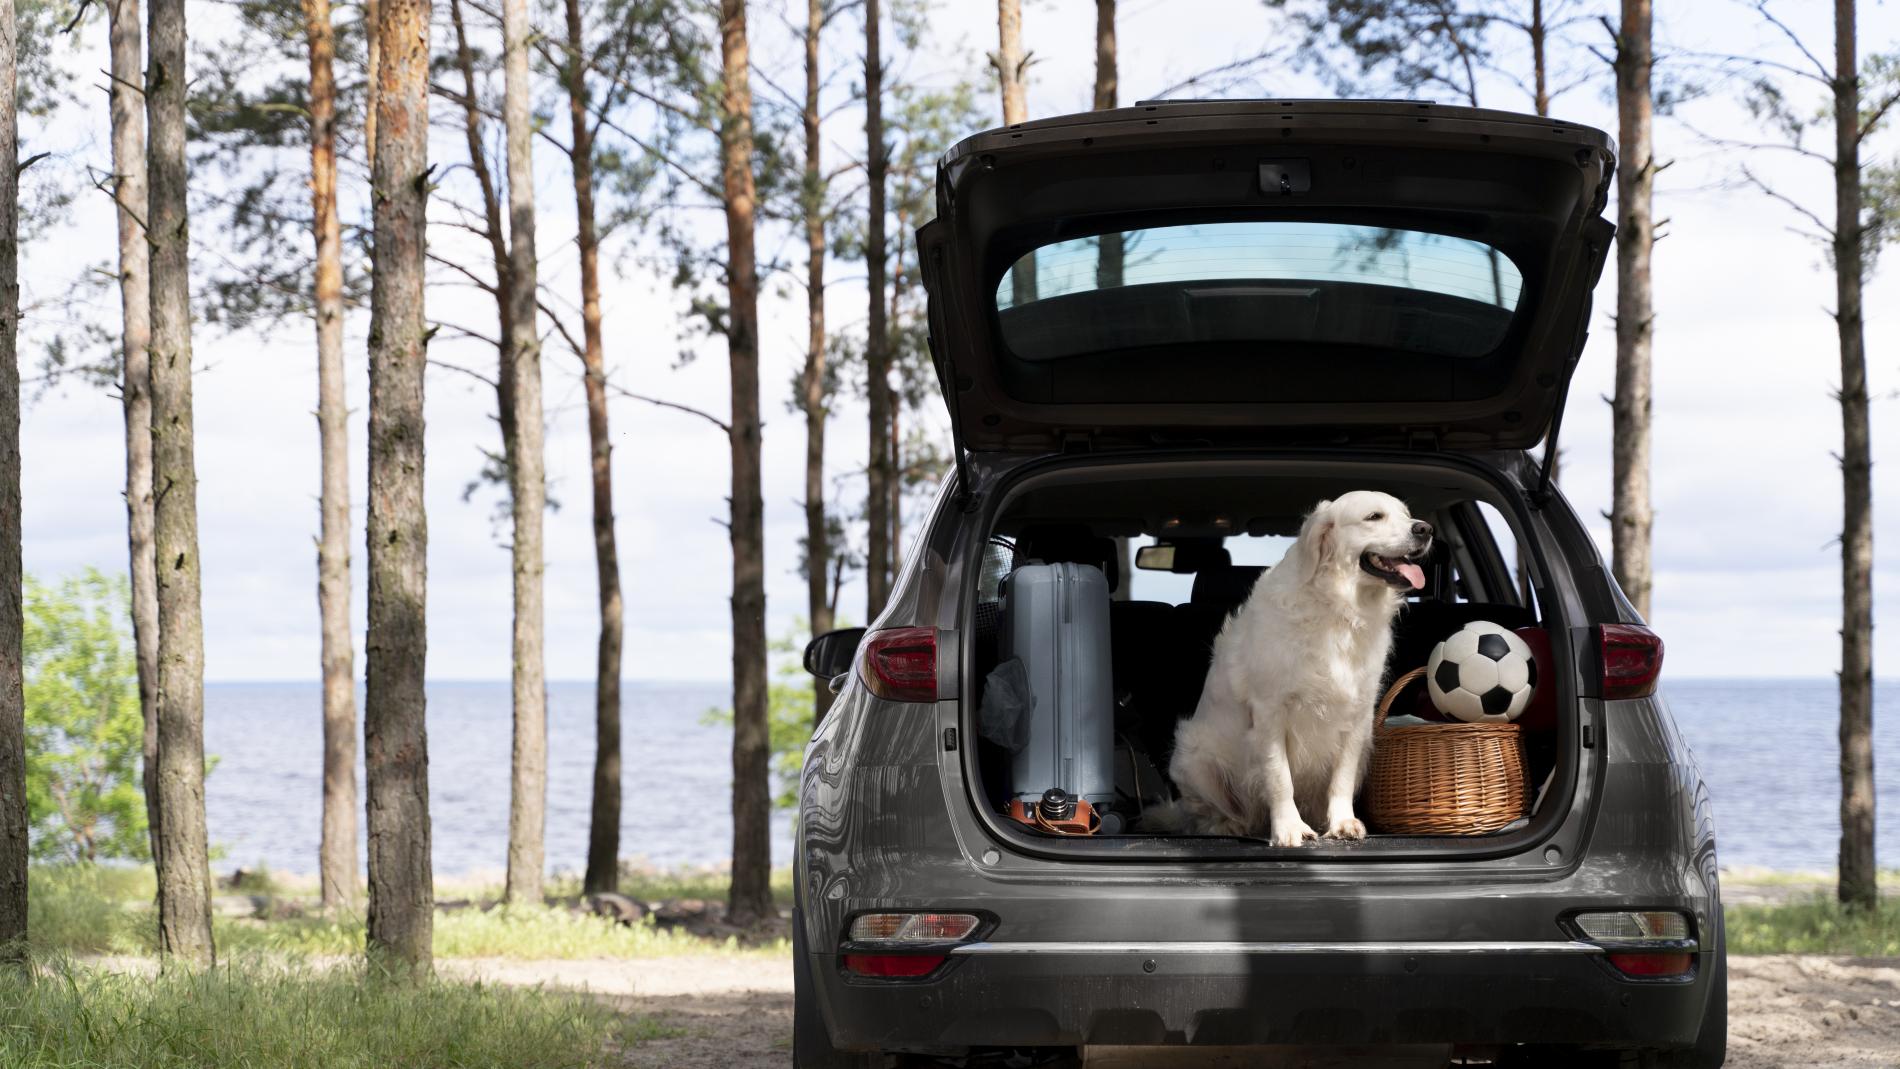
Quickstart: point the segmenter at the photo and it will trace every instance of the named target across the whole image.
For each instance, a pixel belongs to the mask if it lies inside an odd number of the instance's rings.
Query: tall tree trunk
[[[340,230],[337,203],[334,37],[329,0],[301,0],[309,52],[313,225],[316,253],[314,289],[317,333],[321,482],[318,596],[321,624],[323,755],[320,857],[320,902],[326,909],[348,905],[357,897],[356,758],[353,651],[350,628],[349,488],[343,346],[344,309]]]
[[[186,29],[184,0],[154,0],[149,13],[151,51],[147,78],[150,272],[152,330],[151,359],[156,561],[159,625],[158,760],[162,820],[157,857],[160,949],[163,953],[206,964],[214,961],[204,797],[203,710],[203,640],[192,399],[190,278],[186,146]]]
[[[891,476],[888,481],[889,497],[890,544],[893,562],[893,573],[901,562],[902,544],[902,523],[901,506],[905,467],[903,457],[902,422],[901,418],[902,404],[895,399],[890,408],[891,420],[889,435]]]
[[[804,508],[806,521],[806,570],[810,634],[815,637],[833,629],[833,620],[828,597],[829,559],[829,527],[825,501],[824,474],[825,438],[828,414],[825,384],[827,355],[824,298],[826,246],[826,188],[822,169],[820,36],[825,19],[824,0],[808,0],[808,19],[805,31],[805,91],[802,114],[805,145],[803,208],[808,260],[808,348],[800,385],[800,402],[806,421]],[[834,700],[827,680],[813,678],[814,725],[823,718]]]
[[[367,165],[373,171],[376,157],[378,97],[380,85],[381,42],[377,29],[379,25],[379,0],[363,0],[363,21],[366,46],[365,59],[366,83],[365,88],[364,143]]]
[[[621,811],[622,744],[620,679],[623,643],[623,608],[614,521],[611,460],[598,263],[598,240],[594,200],[593,125],[589,110],[586,76],[588,63],[579,0],[564,0],[568,48],[565,74],[569,99],[572,140],[571,161],[577,216],[582,298],[584,389],[587,404],[592,488],[592,511],[600,621],[596,681],[596,744],[588,857],[583,888],[588,894],[617,891]]]
[[[1116,0],[1096,0],[1097,19],[1096,34],[1096,73],[1094,93],[1094,110],[1109,110],[1117,107],[1118,79],[1116,28]],[[1125,252],[1123,235],[1119,230],[1101,234],[1098,241],[1097,289],[1119,288],[1123,282]],[[1124,581],[1118,593],[1127,586]]]
[[[1116,25],[1116,0],[1096,0],[1097,16],[1096,39],[1096,71],[1094,105],[1095,110],[1109,110],[1118,107],[1118,75]],[[1124,235],[1119,230],[1101,234],[1098,240],[1098,258],[1095,288],[1103,290],[1121,287],[1124,279],[1125,249]],[[1111,596],[1116,600],[1129,600],[1131,593],[1131,542],[1127,536],[1116,536],[1114,540],[1118,579]]]
[[[0,958],[24,960],[28,925],[28,824],[25,764],[25,713],[23,687],[23,588],[21,518],[20,384],[17,358],[19,313],[18,238],[17,23],[13,0],[0,0]]]
[[[999,50],[991,59],[998,73],[1004,125],[1014,125],[1027,120],[1026,95],[1026,77],[1027,57],[1022,46],[1021,0],[998,0]]]
[[[149,347],[151,338],[148,243],[143,222],[148,200],[145,159],[142,33],[138,0],[108,0],[111,80],[109,100],[122,314],[122,395],[126,442],[126,497],[133,636],[143,729],[141,778],[147,813],[150,848],[156,857],[160,824],[157,764],[158,617],[155,566]]]
[[[1844,516],[1842,539],[1842,660],[1840,676],[1840,729],[1841,830],[1837,895],[1841,903],[1858,908],[1877,907],[1874,766],[1872,741],[1873,651],[1873,537],[1869,407],[1862,308],[1864,249],[1860,147],[1862,135],[1854,0],[1836,0],[1834,97],[1836,214],[1833,251],[1837,280],[1837,318],[1841,363],[1842,453]]]
[[[514,592],[513,665],[514,737],[506,894],[509,902],[541,903],[544,874],[547,771],[547,720],[544,654],[544,521],[545,495],[541,357],[536,315],[537,283],[529,69],[527,0],[503,0],[504,70],[503,116],[506,146],[510,227],[510,273],[507,295],[512,321],[511,358],[505,372],[512,380],[516,445],[510,476],[513,517],[512,562]]]
[[[430,1],[380,0],[376,32],[379,42],[377,146],[372,181],[374,236],[370,338],[368,573],[365,730],[369,888],[368,947],[371,964],[412,975],[430,971],[433,903],[425,707],[427,525],[424,498],[425,235],[428,173],[427,154]]]
[[[868,421],[869,437],[867,455],[867,624],[876,620],[888,602],[894,567],[889,509],[890,483],[894,476],[891,465],[889,431],[893,401],[890,386],[889,337],[886,304],[886,187],[888,159],[883,130],[880,0],[865,0],[865,71],[868,202],[866,250],[868,310],[866,346]]]
[[[752,158],[754,149],[745,0],[721,0],[720,30],[723,65],[723,104],[720,131],[723,196],[728,230],[729,347],[731,388],[731,503],[733,671],[734,694],[732,878],[728,914],[736,924],[749,924],[774,914],[769,885],[770,843],[769,753],[766,666],[763,511],[761,481],[761,427],[759,403],[757,280],[754,239],[756,192]]]
[[[998,0],[999,50],[990,57],[998,76],[1004,125],[1012,126],[1027,121],[1026,90],[1026,72],[1028,58],[1022,47],[1021,26],[1021,0]],[[1033,251],[1019,260],[1012,271],[1012,307],[1018,307],[1037,300],[1038,281]]]
[[[1651,257],[1654,245],[1652,203],[1655,166],[1652,133],[1652,0],[1623,0],[1615,63],[1619,119],[1618,139],[1625,155],[1618,173],[1618,303],[1616,321],[1617,360],[1613,403],[1613,496],[1611,523],[1614,577],[1639,613],[1646,618],[1651,614],[1651,547],[1652,513],[1649,481],[1651,446],[1651,348],[1653,325],[1651,294]]]
[[[1532,50],[1533,68],[1533,102],[1535,114],[1548,117],[1550,104],[1547,71],[1547,26],[1545,18],[1543,0],[1532,0],[1530,21],[1528,33]],[[1625,10],[1627,16],[1627,4]]]

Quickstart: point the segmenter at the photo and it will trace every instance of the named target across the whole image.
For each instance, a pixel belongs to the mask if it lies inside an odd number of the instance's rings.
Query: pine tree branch
[[[1762,19],[1781,32],[1808,61],[1813,64],[1820,80],[1824,83],[1831,85],[1835,79],[1831,69],[1810,51],[1803,41],[1783,22],[1769,11],[1768,0],[1755,0],[1753,6]]]
[[[1764,194],[1790,208],[1813,223],[1827,240],[1832,241],[1836,236],[1835,230],[1818,215],[1786,195],[1781,193],[1763,181],[1745,165],[1741,169],[1742,176]]]
[[[633,392],[608,379],[604,385],[610,390],[622,396],[655,406],[674,410],[696,416],[711,423],[727,434],[731,435],[731,427],[729,423],[701,409],[681,403],[653,397]]]

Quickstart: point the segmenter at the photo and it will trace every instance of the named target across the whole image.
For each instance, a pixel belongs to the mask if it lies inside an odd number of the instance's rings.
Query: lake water
[[[1724,865],[1828,871],[1835,863],[1838,838],[1837,707],[1833,680],[1795,681],[1686,681],[1670,683],[1665,693],[1713,791]],[[320,821],[320,693],[316,684],[225,684],[207,685],[206,748],[219,762],[206,787],[210,838],[225,852],[218,870],[261,862],[286,873],[314,872]],[[662,866],[718,864],[730,857],[730,730],[702,722],[707,709],[728,703],[727,689],[714,685],[629,683],[624,689],[624,759],[622,855]],[[498,873],[505,867],[511,721],[507,683],[432,683],[429,687],[430,783],[435,868],[443,876]],[[584,866],[591,791],[593,709],[591,683],[554,683],[549,688],[550,737],[547,854],[550,870],[579,872]],[[1888,867],[1900,863],[1900,690],[1890,683],[1876,689],[1876,746],[1880,815],[1879,858]],[[787,812],[773,822],[773,863],[788,861],[791,819]]]

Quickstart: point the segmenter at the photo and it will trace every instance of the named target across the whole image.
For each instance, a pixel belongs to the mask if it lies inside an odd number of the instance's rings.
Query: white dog
[[[1407,590],[1423,588],[1425,575],[1418,562],[1431,546],[1432,526],[1412,518],[1403,502],[1383,492],[1355,491],[1315,506],[1283,561],[1264,575],[1215,640],[1211,666],[1196,712],[1178,727],[1169,773],[1183,795],[1166,822],[1202,834],[1257,836],[1265,831],[1276,846],[1292,847],[1317,837],[1310,819],[1322,816],[1327,837],[1361,839],[1367,833],[1351,806],[1369,760],[1376,694],[1391,645],[1391,626]]]

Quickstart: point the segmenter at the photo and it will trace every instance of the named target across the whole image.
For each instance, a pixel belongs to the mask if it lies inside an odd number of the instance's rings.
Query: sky
[[[1668,674],[1684,677],[1825,677],[1838,665],[1839,588],[1838,353],[1831,316],[1832,279],[1798,215],[1738,182],[1743,161],[1800,202],[1831,210],[1827,169],[1787,153],[1748,153],[1707,140],[1764,136],[1722,89],[1656,125],[1663,238],[1655,251],[1655,627],[1668,642]],[[314,331],[299,321],[265,335],[197,329],[195,398],[208,679],[307,680],[318,677],[315,547],[318,483]],[[711,425],[691,416],[616,399],[612,409],[617,523],[627,609],[626,675],[632,679],[718,681],[730,678],[727,442]],[[497,439],[488,387],[446,370],[428,378],[429,676],[439,679],[506,679],[510,632],[509,555],[493,522],[493,492],[462,495]],[[45,578],[91,566],[124,570],[123,429],[117,395],[70,383],[32,400],[23,421],[25,568]],[[560,505],[547,520],[547,669],[550,679],[591,679],[597,628],[584,412],[576,360],[554,342],[545,351],[550,494]],[[802,517],[803,421],[786,408],[805,333],[803,290],[768,278],[761,303],[769,630],[786,634],[805,603],[797,563]],[[609,374],[629,387],[720,413],[727,405],[724,344],[680,337],[680,299],[663,280],[626,259],[604,281]],[[1121,99],[1128,104],[1257,51],[1285,34],[1259,0],[1123,0],[1119,27]],[[1865,294],[1875,450],[1877,674],[1893,677],[1900,652],[1900,374],[1900,251],[1893,251]],[[1563,428],[1562,488],[1608,557],[1614,266],[1597,289],[1595,321]],[[1094,4],[1088,0],[1025,0],[1032,118],[1087,109],[1092,101]],[[70,285],[114,248],[111,202],[90,191],[22,251],[30,299]],[[933,4],[926,50],[898,61],[919,82],[973,76],[995,39],[994,6],[982,0]],[[1794,56],[1739,3],[1673,4],[1657,34],[1680,51]],[[563,162],[545,150],[536,157],[543,283],[576,289],[571,189]],[[44,142],[70,174],[109,164],[104,95],[85,93],[54,129],[29,130],[22,155]],[[366,315],[354,316],[348,338],[358,666],[361,670]],[[792,79],[796,53],[787,32],[805,6],[762,0],[752,14],[757,62]],[[1615,131],[1606,75],[1574,49],[1576,69],[1595,81],[1558,96],[1555,115]],[[834,329],[863,331],[862,264],[834,262],[825,304]],[[846,403],[831,424],[829,474],[843,480],[864,467],[863,409]],[[1280,67],[1222,90],[1223,96],[1326,96],[1306,72]],[[1900,3],[1862,3],[1862,51],[1900,48]],[[492,312],[466,291],[431,290],[431,311],[492,324]],[[859,114],[845,106],[829,124],[832,159],[862,154]],[[102,27],[92,26],[65,62],[85,79],[106,65]],[[1830,54],[1824,5],[1783,3],[1792,24]],[[467,340],[438,340],[433,357],[492,370],[493,352]],[[859,56],[854,16],[842,18],[826,51],[841,68]],[[216,39],[221,10],[193,3],[195,43]],[[1525,110],[1523,94],[1504,82],[1485,85],[1485,105]],[[791,254],[800,238],[768,228],[761,255]],[[843,592],[844,616],[862,623],[863,588]],[[1900,153],[1900,131],[1869,145],[1881,159]],[[198,220],[196,242],[215,243],[215,220]],[[852,75],[844,71],[831,90],[842,102]]]

